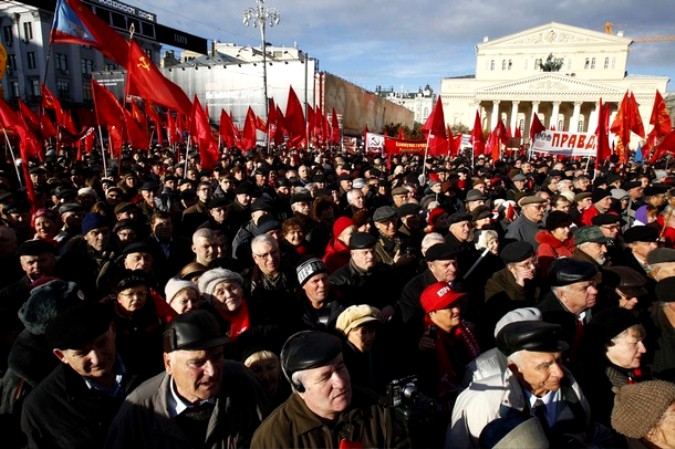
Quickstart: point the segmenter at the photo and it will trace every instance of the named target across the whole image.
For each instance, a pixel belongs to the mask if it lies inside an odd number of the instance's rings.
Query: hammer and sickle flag
[[[143,51],[136,42],[132,40],[129,44],[129,54],[127,72],[127,93],[141,97],[151,102],[185,114],[190,114],[192,107],[192,103],[182,89],[177,85],[165,77]]]

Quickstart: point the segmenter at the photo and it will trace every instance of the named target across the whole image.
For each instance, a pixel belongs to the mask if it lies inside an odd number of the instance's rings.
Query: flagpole
[[[429,132],[425,148],[425,151],[423,163],[423,170],[422,174],[425,184],[426,182],[426,175],[425,177],[426,171],[426,163],[428,152],[431,135],[431,132]]]
[[[188,134],[187,144],[186,146],[185,161],[184,174],[183,178],[186,178],[188,167],[188,155],[190,147],[191,140],[191,136],[192,135]]]
[[[102,155],[104,172],[104,176],[107,176],[107,168],[106,161],[105,148],[103,142],[103,137],[101,127],[99,123],[98,127],[101,151]]]
[[[5,139],[7,145],[9,149],[17,175],[18,181],[19,183],[21,188],[23,188],[23,183],[21,178],[19,169],[16,163],[16,158],[11,144],[5,128],[3,127],[2,129]],[[28,161],[22,161],[22,163],[26,163]]]

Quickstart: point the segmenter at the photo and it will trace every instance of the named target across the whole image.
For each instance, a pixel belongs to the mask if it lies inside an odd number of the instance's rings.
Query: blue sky
[[[675,36],[675,4],[669,0],[558,0],[554,3],[538,0],[414,0],[266,0],[266,6],[281,11],[281,24],[267,30],[267,41],[277,45],[291,46],[295,43],[320,61],[320,68],[370,90],[379,85],[400,90],[414,91],[428,83],[438,93],[441,78],[475,73],[475,45],[488,36],[493,39],[553,21],[604,32],[605,21],[613,22],[615,31],[623,29],[625,37]],[[254,0],[123,0],[127,3],[157,14],[158,22],[208,39],[247,45],[260,45],[260,30],[242,25],[242,13],[244,9],[255,5]],[[633,44],[627,70],[632,74],[669,76],[668,91],[675,92],[675,40],[667,42]]]

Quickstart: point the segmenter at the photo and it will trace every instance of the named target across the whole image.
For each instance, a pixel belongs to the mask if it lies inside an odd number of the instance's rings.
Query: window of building
[[[585,59],[584,69],[589,69],[590,65],[590,59],[588,58]]]
[[[611,62],[611,68],[614,69],[616,65],[616,58],[614,57],[612,57]]]
[[[490,60],[490,69],[488,70],[493,71],[495,70],[495,60],[493,59],[494,60]]]
[[[57,80],[57,96],[60,98],[69,98],[70,96],[70,82],[66,80]]]
[[[11,71],[16,71],[17,66],[16,61],[16,56],[13,54],[8,54],[7,64],[7,68]]]
[[[153,51],[150,49],[144,49],[144,51],[148,59],[151,61],[153,60]]]
[[[19,85],[18,81],[12,81],[10,84],[10,93],[13,99],[14,98],[19,98],[20,96],[20,92]]]
[[[81,61],[81,73],[84,74],[91,74],[94,70],[95,72],[95,66],[94,61],[90,59],[82,58]]]
[[[501,69],[503,71],[505,71],[507,68],[507,62],[504,58],[504,60],[502,60]]]
[[[24,36],[24,40],[27,42],[33,39],[32,22],[24,22],[23,24]]]
[[[609,68],[610,60],[610,58],[609,57],[605,57],[604,60],[603,68],[606,70]]]
[[[35,52],[31,51],[26,53],[26,57],[28,69],[35,69],[36,67],[36,63]]]
[[[577,125],[577,132],[583,132],[584,128],[584,122],[583,117],[580,117],[580,118]]]
[[[68,62],[67,55],[62,53],[56,53],[55,56],[55,65],[57,70],[60,70],[66,73],[68,72]]]
[[[557,130],[560,131],[564,131],[564,118],[560,118],[558,122]]]
[[[591,60],[591,70],[595,69],[596,63],[596,59],[594,56]]]
[[[526,70],[528,70],[528,60],[526,57],[524,60],[524,65],[523,69]]]
[[[430,108],[426,107],[424,109],[424,117],[428,117],[429,115],[429,109]]]
[[[92,90],[91,83],[88,82],[84,82],[82,87],[83,95],[83,99],[86,101],[93,101],[93,95]]]
[[[30,80],[31,90],[31,95],[36,97],[41,95],[40,83],[40,79],[32,79]]]
[[[4,26],[3,29],[3,41],[6,45],[7,47],[11,47],[13,44],[13,31],[11,26]]]

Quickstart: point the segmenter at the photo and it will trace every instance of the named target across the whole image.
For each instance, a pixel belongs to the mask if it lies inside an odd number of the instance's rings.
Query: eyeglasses
[[[279,252],[278,250],[274,250],[261,254],[252,253],[257,257],[258,257],[262,259],[266,259],[270,257],[273,257],[279,254]]]
[[[132,297],[134,297],[139,298],[147,296],[148,292],[149,291],[136,291],[134,292],[125,293],[123,292],[119,294],[122,296],[131,298]]]

